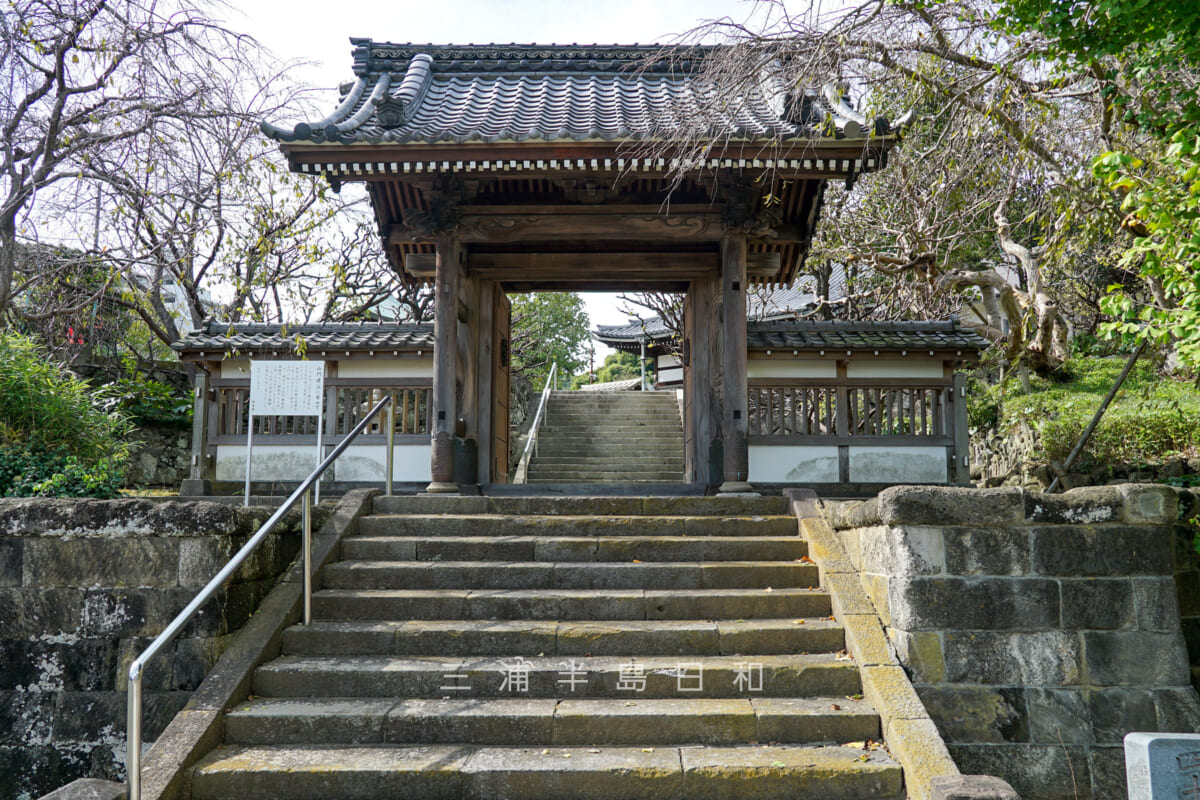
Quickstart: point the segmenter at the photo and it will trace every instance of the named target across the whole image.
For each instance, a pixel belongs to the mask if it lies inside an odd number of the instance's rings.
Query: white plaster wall
[[[385,377],[408,378],[431,378],[433,370],[433,358],[377,356],[371,359],[356,359],[339,361],[337,375],[341,378],[368,378]]]
[[[253,450],[252,480],[268,480],[299,481],[308,476],[317,466],[316,454],[317,448],[314,444],[301,446],[287,445],[254,445]],[[245,481],[245,445],[219,445],[214,475],[217,480]]]
[[[664,354],[657,357],[657,367],[660,369],[666,369],[674,367],[682,368],[682,362],[679,356],[674,354]]]
[[[334,466],[336,481],[383,481],[385,476],[386,458],[386,447],[370,445],[351,445]],[[431,445],[425,444],[396,445],[394,449],[393,482],[427,482],[431,480]]]
[[[249,358],[238,358],[236,359],[228,359],[221,362],[220,373],[220,378],[249,378],[250,374]]]
[[[939,379],[943,377],[943,361],[924,358],[920,360],[915,360],[883,359],[867,361],[849,361],[847,368],[847,378],[935,378]]]
[[[874,483],[948,483],[946,447],[932,446],[902,447],[873,446],[851,446],[849,454],[849,477],[851,482]]]
[[[747,359],[747,378],[836,378],[836,363],[832,360],[826,361],[796,358],[789,355],[774,359]]]
[[[254,445],[252,481],[299,481],[308,476],[317,465],[315,445],[298,446],[278,445]],[[351,445],[333,466],[333,479],[341,481],[384,481],[386,455],[384,446],[370,445]],[[431,446],[426,444],[413,445],[396,445],[394,451],[393,482],[426,481],[431,480]],[[217,447],[216,480],[245,481],[245,446],[222,445]]]
[[[678,383],[683,381],[683,368],[672,368],[670,369],[660,369],[658,373],[658,384]]]
[[[838,448],[833,446],[775,445],[750,445],[749,450],[749,481],[754,482],[779,483],[837,483],[839,479],[838,458]]]

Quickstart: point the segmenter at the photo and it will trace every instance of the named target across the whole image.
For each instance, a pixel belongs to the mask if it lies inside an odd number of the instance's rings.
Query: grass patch
[[[1050,377],[1031,376],[1031,391],[1025,393],[1015,375],[1000,385],[975,385],[971,391],[969,413],[972,426],[996,427],[1002,433],[1014,430],[1023,422],[1032,425],[1040,435],[1040,451],[1034,454],[1035,458],[1063,463],[1124,366],[1126,355],[1106,357],[1076,357]],[[1173,456],[1196,456],[1200,451],[1200,392],[1191,381],[1177,380],[1159,374],[1150,359],[1138,363],[1097,427],[1076,464],[1081,467],[1122,464],[1134,465],[1155,464]]]

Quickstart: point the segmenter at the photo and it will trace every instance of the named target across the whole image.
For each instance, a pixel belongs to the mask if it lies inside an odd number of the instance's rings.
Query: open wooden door
[[[497,285],[495,293],[492,338],[493,343],[492,378],[492,467],[491,481],[497,483],[509,483],[509,431],[511,303],[504,291]]]

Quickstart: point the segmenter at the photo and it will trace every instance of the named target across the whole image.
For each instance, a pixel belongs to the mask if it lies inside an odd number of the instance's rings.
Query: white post
[[[393,492],[394,452],[395,418],[396,395],[392,395],[392,400],[388,405],[386,417],[387,433],[386,440],[385,473],[385,496],[391,496]]]
[[[245,477],[244,505],[249,507],[251,480],[252,441],[254,418],[252,406],[248,418],[248,426]]]
[[[323,424],[324,412],[322,407],[321,412],[318,413],[317,430],[317,438],[316,461],[318,467],[322,461],[323,439]],[[320,500],[320,478],[319,476],[313,485],[313,492],[315,504],[319,504]]]
[[[640,360],[639,358],[641,382],[640,384],[642,392],[646,391],[645,368],[645,339],[644,330],[639,338],[640,348]]]

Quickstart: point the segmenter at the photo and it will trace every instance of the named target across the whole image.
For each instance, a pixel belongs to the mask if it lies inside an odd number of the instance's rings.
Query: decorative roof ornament
[[[402,126],[408,121],[408,111],[407,102],[402,98],[390,96],[385,96],[375,103],[376,122],[383,129],[394,129]]]

